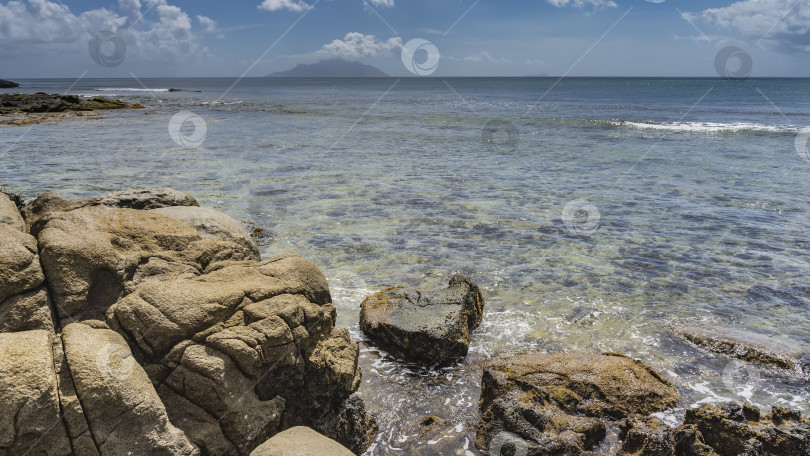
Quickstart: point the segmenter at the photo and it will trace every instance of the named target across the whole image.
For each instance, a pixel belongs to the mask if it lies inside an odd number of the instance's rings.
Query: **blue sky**
[[[810,76],[810,0],[675,1],[569,0],[500,1],[480,0],[241,0],[234,3],[215,0],[0,0],[0,77],[120,77],[203,76],[258,76],[335,56],[371,64],[394,76],[411,76],[401,59],[402,47],[415,37],[433,43],[441,58],[433,76],[523,76],[527,75],[612,76],[716,76],[715,58],[722,49],[734,45],[752,58],[752,76]],[[121,37],[123,62],[116,65],[92,60],[89,49],[92,36],[101,31],[109,31]],[[116,42],[101,42],[100,55],[112,55],[116,50]],[[727,65],[740,65],[733,58]]]

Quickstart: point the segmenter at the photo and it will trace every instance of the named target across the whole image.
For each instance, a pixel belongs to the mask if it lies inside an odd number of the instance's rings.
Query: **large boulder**
[[[163,214],[181,221],[194,228],[202,238],[228,241],[241,245],[250,251],[253,255],[251,259],[258,261],[260,257],[259,250],[247,231],[246,226],[229,216],[218,211],[208,208],[189,206],[173,206],[164,208],[152,209],[156,212]]]
[[[482,417],[477,429],[476,447],[486,451],[493,451],[493,445],[497,447],[515,439],[526,449],[528,455],[563,454],[580,454],[593,448],[605,438],[606,430],[603,418],[620,419],[635,415],[646,415],[673,407],[680,398],[674,387],[659,374],[641,362],[622,355],[614,354],[553,353],[549,354],[530,354],[496,358],[486,363],[483,369],[480,405]]]
[[[464,275],[452,276],[448,289],[437,291],[422,291],[400,287],[389,288],[366,298],[361,304],[360,325],[363,332],[381,348],[415,361],[433,364],[439,364],[463,357],[468,353],[471,331],[480,325],[483,312],[484,300],[478,287]]]
[[[353,453],[338,443],[330,439],[307,427],[299,426],[289,429],[276,435],[264,443],[253,451],[249,456],[310,456],[314,455],[343,456],[353,456]]]
[[[8,240],[0,246],[2,288],[5,299],[0,308],[5,314],[0,329],[18,333],[47,318],[54,343],[49,367],[58,387],[56,410],[61,408],[68,443],[77,454],[182,454],[247,455],[266,439],[291,426],[307,425],[337,436],[364,451],[369,439],[349,435],[363,420],[353,423],[347,400],[360,384],[359,349],[345,329],[335,328],[335,310],[324,276],[314,264],[296,255],[287,255],[259,262],[255,246],[205,225],[210,219],[235,229],[234,220],[205,211],[194,212],[192,218],[171,217],[150,209],[172,204],[197,204],[173,190],[147,196],[126,192],[75,202],[54,194],[44,195],[26,207],[26,219],[36,240],[23,231],[0,224]],[[27,379],[13,368],[3,379],[11,384]],[[0,407],[11,410],[18,406],[14,399],[0,396]],[[0,454],[13,443],[21,438],[0,437]],[[42,428],[33,428],[28,438],[45,440]],[[0,431],[17,427],[3,423]]]
[[[73,454],[69,438],[60,416],[60,407],[57,381],[51,347],[52,333],[41,330],[0,334],[0,405],[4,411],[0,415],[0,455],[40,454],[50,456],[65,456]]]

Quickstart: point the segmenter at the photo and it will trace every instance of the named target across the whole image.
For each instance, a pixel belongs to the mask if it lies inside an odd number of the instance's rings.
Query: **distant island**
[[[363,64],[359,62],[352,62],[340,59],[330,59],[311,64],[300,64],[288,71],[276,72],[268,75],[265,77],[390,77],[386,73],[370,65]]]

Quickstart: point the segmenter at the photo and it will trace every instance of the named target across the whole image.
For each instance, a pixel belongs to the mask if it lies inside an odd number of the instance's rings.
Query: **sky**
[[[136,0],[0,0],[0,78],[154,77],[259,76],[334,57],[371,64],[393,76],[711,76],[743,72],[753,77],[810,77],[810,0],[436,0]]]

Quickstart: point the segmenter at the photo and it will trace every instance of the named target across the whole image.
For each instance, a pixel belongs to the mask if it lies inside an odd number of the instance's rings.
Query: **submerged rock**
[[[451,278],[448,289],[438,291],[421,291],[399,287],[389,288],[366,298],[361,305],[360,324],[362,331],[373,341],[382,348],[409,359],[426,363],[442,363],[466,356],[469,348],[471,331],[480,325],[483,312],[484,300],[478,287],[465,276],[457,275]]]
[[[291,428],[276,435],[261,445],[252,452],[249,456],[311,456],[315,455],[344,456],[353,456],[353,453],[338,443],[328,438],[309,428],[300,426]]]
[[[530,455],[563,454],[581,454],[592,449],[606,438],[606,430],[603,419],[620,419],[635,415],[646,415],[673,407],[680,398],[674,387],[659,374],[641,362],[618,354],[551,353],[547,354],[530,354],[496,358],[486,363],[483,370],[480,406],[482,417],[477,429],[476,447],[494,454],[505,444],[521,446]]]
[[[672,328],[673,333],[706,350],[729,357],[740,359],[767,367],[774,367],[787,371],[810,376],[810,357],[795,344],[791,344],[760,334],[736,329],[699,326],[679,326]]]
[[[3,315],[0,338],[0,382],[10,386],[0,390],[0,408],[19,411],[20,397],[45,398],[31,410],[43,419],[63,409],[65,430],[47,429],[25,414],[0,420],[0,455],[41,438],[49,454],[101,454],[179,454],[246,455],[276,433],[295,425],[316,427],[349,441],[367,418],[360,406],[348,413],[343,405],[360,384],[359,349],[345,329],[335,328],[335,310],[324,276],[314,264],[293,254],[258,262],[258,253],[240,237],[207,225],[233,225],[228,217],[204,211],[194,212],[190,226],[183,217],[171,217],[148,209],[179,204],[196,207],[195,199],[169,188],[117,193],[75,202],[54,193],[43,195],[24,209],[33,236],[16,220],[0,225],[0,311]],[[50,383],[30,384],[33,377],[22,369],[29,357],[31,366],[42,364],[60,392],[42,396]],[[361,453],[370,441],[364,433],[353,442]],[[59,432],[67,433],[65,453],[57,440]],[[356,414],[357,422],[346,422]]]

